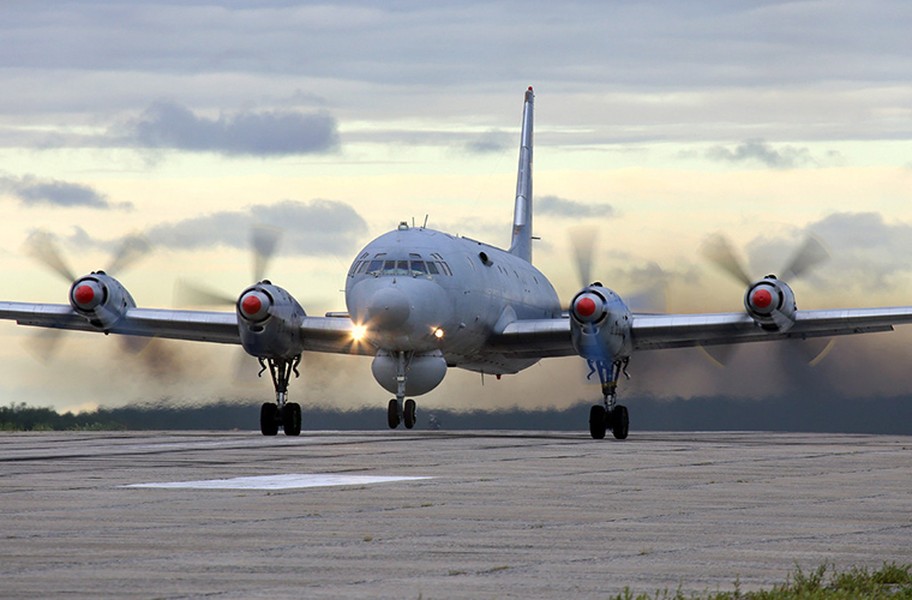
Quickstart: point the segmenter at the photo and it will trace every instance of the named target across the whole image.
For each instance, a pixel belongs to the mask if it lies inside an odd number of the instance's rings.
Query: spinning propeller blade
[[[106,271],[106,272],[118,274],[122,273],[151,252],[152,247],[148,240],[143,236],[138,234],[133,234],[123,239],[119,247],[113,256]]]
[[[737,256],[730,241],[723,235],[718,233],[712,235],[705,240],[701,248],[701,253],[713,264],[731,276],[739,282],[746,286],[750,286],[753,282],[747,273],[741,261]]]
[[[252,256],[253,282],[259,282],[264,279],[268,265],[275,254],[282,232],[280,228],[260,224],[252,227],[250,238]],[[174,298],[177,305],[188,306],[234,306],[237,300],[237,296],[182,279],[178,279],[175,284]]]
[[[574,255],[577,274],[579,278],[579,287],[586,287],[592,283],[592,267],[597,233],[597,229],[593,226],[583,226],[572,229],[569,233]]]
[[[41,230],[35,230],[28,237],[25,242],[24,249],[27,254],[65,279],[68,284],[71,284],[77,277],[72,270],[64,260],[57,244],[52,234]]]
[[[829,259],[829,253],[819,239],[813,235],[809,235],[803,244],[795,253],[782,273],[782,278],[786,280],[804,275],[811,269]]]
[[[251,247],[253,251],[253,281],[258,282],[264,278],[269,262],[273,258],[282,234],[282,230],[276,227],[272,227],[267,225],[260,224],[254,226],[251,231]]]

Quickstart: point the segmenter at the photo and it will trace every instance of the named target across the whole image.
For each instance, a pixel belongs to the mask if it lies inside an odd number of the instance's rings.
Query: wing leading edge
[[[744,343],[788,339],[801,339],[892,331],[894,326],[912,323],[912,306],[899,307],[798,311],[794,324],[787,332],[772,332],[761,329],[750,316],[744,313],[686,314],[634,314],[630,330],[633,350],[647,350]],[[571,344],[570,319],[565,317],[556,319],[526,320],[516,321],[506,326],[502,332],[492,336],[490,343],[496,351],[506,355],[527,358],[541,358],[577,355]]]
[[[237,315],[229,312],[136,308],[130,308],[115,325],[105,330],[105,333],[231,344],[241,344]],[[0,302],[0,319],[15,320],[19,325],[92,332],[99,331],[68,305],[34,303]],[[352,324],[350,319],[335,317],[308,317],[303,318],[299,328],[304,350],[349,354],[362,352],[358,346],[352,344]]]

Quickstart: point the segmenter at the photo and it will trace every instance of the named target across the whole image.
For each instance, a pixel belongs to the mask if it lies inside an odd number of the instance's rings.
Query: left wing
[[[786,331],[769,331],[762,328],[747,313],[679,314],[633,314],[629,332],[633,350],[645,350],[742,343],[788,339],[802,339],[890,331],[897,325],[912,323],[912,306],[900,307],[796,311],[793,326]],[[565,316],[561,318],[516,321],[506,326],[502,332],[492,336],[490,343],[497,351],[506,355],[525,358],[570,356],[578,354],[571,343],[571,319]]]

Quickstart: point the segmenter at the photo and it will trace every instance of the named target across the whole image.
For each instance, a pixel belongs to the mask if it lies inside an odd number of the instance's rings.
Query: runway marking
[[[381,483],[424,480],[433,478],[422,476],[372,476],[321,474],[281,474],[279,475],[240,477],[225,479],[130,484],[122,487],[133,488],[188,489],[256,490],[273,490],[339,486],[363,485]]]

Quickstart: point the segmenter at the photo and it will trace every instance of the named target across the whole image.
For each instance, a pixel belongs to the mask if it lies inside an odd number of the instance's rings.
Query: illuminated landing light
[[[354,325],[351,332],[351,336],[354,341],[359,342],[363,340],[367,332],[367,326],[363,325]]]
[[[434,337],[439,340],[443,339],[445,335],[445,331],[441,328],[439,327],[434,329],[433,334]]]

